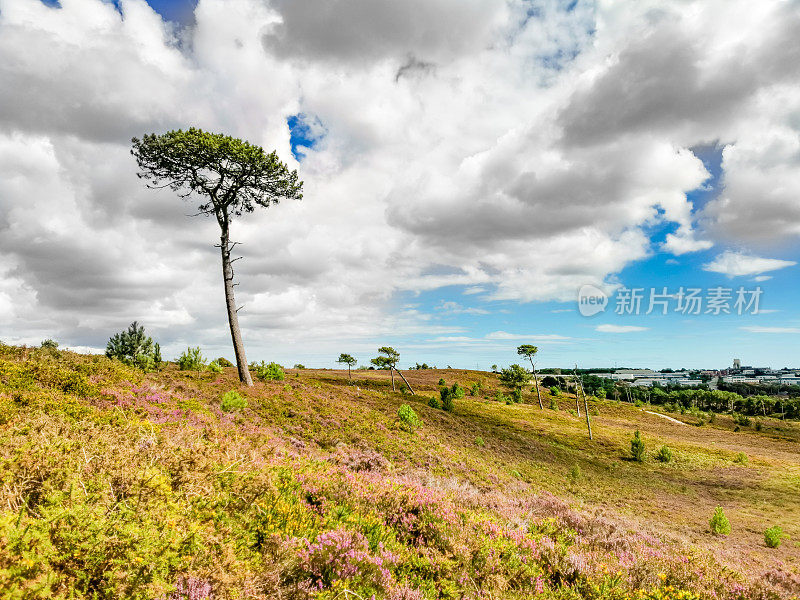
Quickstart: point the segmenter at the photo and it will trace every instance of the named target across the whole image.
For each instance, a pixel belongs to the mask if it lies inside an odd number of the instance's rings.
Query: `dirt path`
[[[658,416],[678,424],[682,425],[686,425],[686,424],[679,420],[669,416],[656,412],[645,410],[643,412],[653,415]]]

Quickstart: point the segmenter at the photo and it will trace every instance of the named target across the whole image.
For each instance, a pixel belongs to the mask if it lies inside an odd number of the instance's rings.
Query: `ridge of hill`
[[[258,381],[253,388],[241,388],[232,367],[219,374],[178,371],[174,365],[149,375],[104,357],[0,345],[0,597],[5,598],[374,598],[403,599],[464,598],[739,599],[796,597],[800,591],[800,428],[797,423],[762,418],[758,427],[742,428],[726,415],[671,414],[680,424],[622,402],[591,400],[594,441],[589,441],[571,395],[544,393],[545,411],[532,404],[497,401],[497,375],[478,371],[428,370],[404,372],[416,395],[392,391],[388,371],[354,371],[351,384],[346,371],[287,369],[285,381]],[[428,406],[443,379],[467,388],[481,384],[475,395],[457,399],[452,413]],[[733,527],[730,536],[714,536],[707,530],[715,506],[722,506]],[[640,430],[649,456],[644,462],[629,461],[632,431]],[[764,529],[779,524],[788,536],[777,549],[764,546]],[[673,459],[665,464],[652,458],[662,444],[671,448]]]

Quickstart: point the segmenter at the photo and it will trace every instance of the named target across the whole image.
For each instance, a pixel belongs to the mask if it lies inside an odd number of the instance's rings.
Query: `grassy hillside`
[[[405,373],[417,396],[392,392],[388,372],[355,371],[350,385],[346,371],[287,370],[286,379],[240,389],[234,368],[220,374],[179,372],[173,367],[149,375],[104,358],[0,345],[0,598],[392,598],[575,598],[728,599],[792,597],[800,592],[800,427],[795,423],[763,419],[759,427],[737,427],[728,416],[672,415],[680,424],[628,404],[591,402],[594,441],[588,441],[584,420],[574,415],[574,397],[552,398],[559,410],[495,401],[496,377],[484,372],[445,370]],[[466,387],[481,382],[481,393],[456,400],[453,413],[430,408],[427,399],[438,395],[438,379]],[[719,504],[733,526],[730,536],[712,536],[708,521]],[[629,461],[632,432],[639,429],[648,451],[645,462]],[[787,536],[778,548],[765,547],[764,529],[779,524]],[[236,389],[246,400],[246,407],[222,409],[223,394]],[[422,422],[414,425],[398,417],[400,406],[409,405]],[[673,461],[664,464],[653,457],[662,444],[672,449]]]

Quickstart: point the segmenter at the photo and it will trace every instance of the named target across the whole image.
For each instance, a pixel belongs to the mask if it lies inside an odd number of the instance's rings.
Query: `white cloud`
[[[472,286],[464,289],[463,294],[466,295],[472,295],[485,293],[487,290],[486,288],[478,286]]]
[[[514,334],[503,331],[497,331],[489,333],[485,337],[486,340],[519,340],[542,341],[560,341],[572,339],[570,337],[556,334]]]
[[[639,332],[648,330],[649,328],[640,326],[622,325],[604,324],[596,326],[595,330],[599,332],[608,333],[620,333]]]
[[[800,328],[796,327],[775,327],[753,326],[744,326],[739,328],[753,333],[783,334],[800,334]]]
[[[489,314],[489,310],[472,307],[465,307],[453,301],[443,301],[434,309],[451,314],[460,314],[483,315]]]
[[[785,268],[798,264],[794,261],[790,261],[777,259],[763,258],[734,251],[727,251],[717,256],[713,261],[703,266],[704,270],[712,272],[722,273],[730,277],[753,275]]]
[[[15,334],[21,338],[61,337],[74,346],[102,347],[109,334],[139,318],[174,351],[192,342],[221,351],[229,346],[213,221],[186,218],[193,208],[168,192],[143,189],[128,151],[131,136],[193,125],[241,137],[277,151],[305,180],[305,199],[249,215],[233,224],[245,260],[238,262],[240,316],[247,346],[262,354],[287,347],[332,348],[346,339],[356,347],[378,336],[427,335],[460,336],[459,328],[436,325],[419,308],[397,309],[397,295],[457,284],[484,301],[572,300],[580,285],[605,285],[621,270],[655,252],[649,234],[658,225],[677,225],[662,249],[678,254],[704,249],[722,237],[794,240],[800,230],[797,151],[797,15],[785,4],[708,0],[671,5],[652,0],[626,6],[580,2],[569,12],[548,1],[533,15],[522,1],[477,0],[466,7],[454,0],[304,2],[199,0],[193,28],[179,35],[141,0],[121,0],[123,16],[102,0],[62,0],[59,10],[31,0],[0,0],[0,266],[0,305],[13,305]],[[685,194],[707,182],[708,171],[689,149],[716,139],[723,142],[724,191],[698,215]],[[286,117],[303,112],[324,136],[298,165],[291,155]],[[492,304],[454,310],[492,312]]]
[[[668,234],[663,245],[664,250],[675,255],[679,255],[708,249],[713,246],[713,242],[706,240],[698,240],[693,237],[691,233],[685,232],[680,232],[677,234]]]

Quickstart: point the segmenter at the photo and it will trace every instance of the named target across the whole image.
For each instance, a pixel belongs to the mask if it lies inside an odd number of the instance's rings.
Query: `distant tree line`
[[[655,385],[651,387],[638,387],[589,374],[585,374],[580,377],[586,393],[597,397],[617,399],[630,402],[644,402],[659,405],[671,405],[675,410],[695,408],[699,410],[717,412],[732,412],[755,416],[762,415],[796,419],[800,417],[800,386],[751,386],[735,384],[721,384],[720,389],[712,390],[706,385],[690,388],[674,385]],[[565,379],[550,375],[543,378],[542,384],[549,387],[555,385],[567,385]]]
[[[717,385],[718,389],[726,391],[734,392],[742,396],[764,395],[777,396],[787,396],[792,398],[796,398],[800,397],[800,386],[796,385],[765,384],[729,383],[719,381]]]

